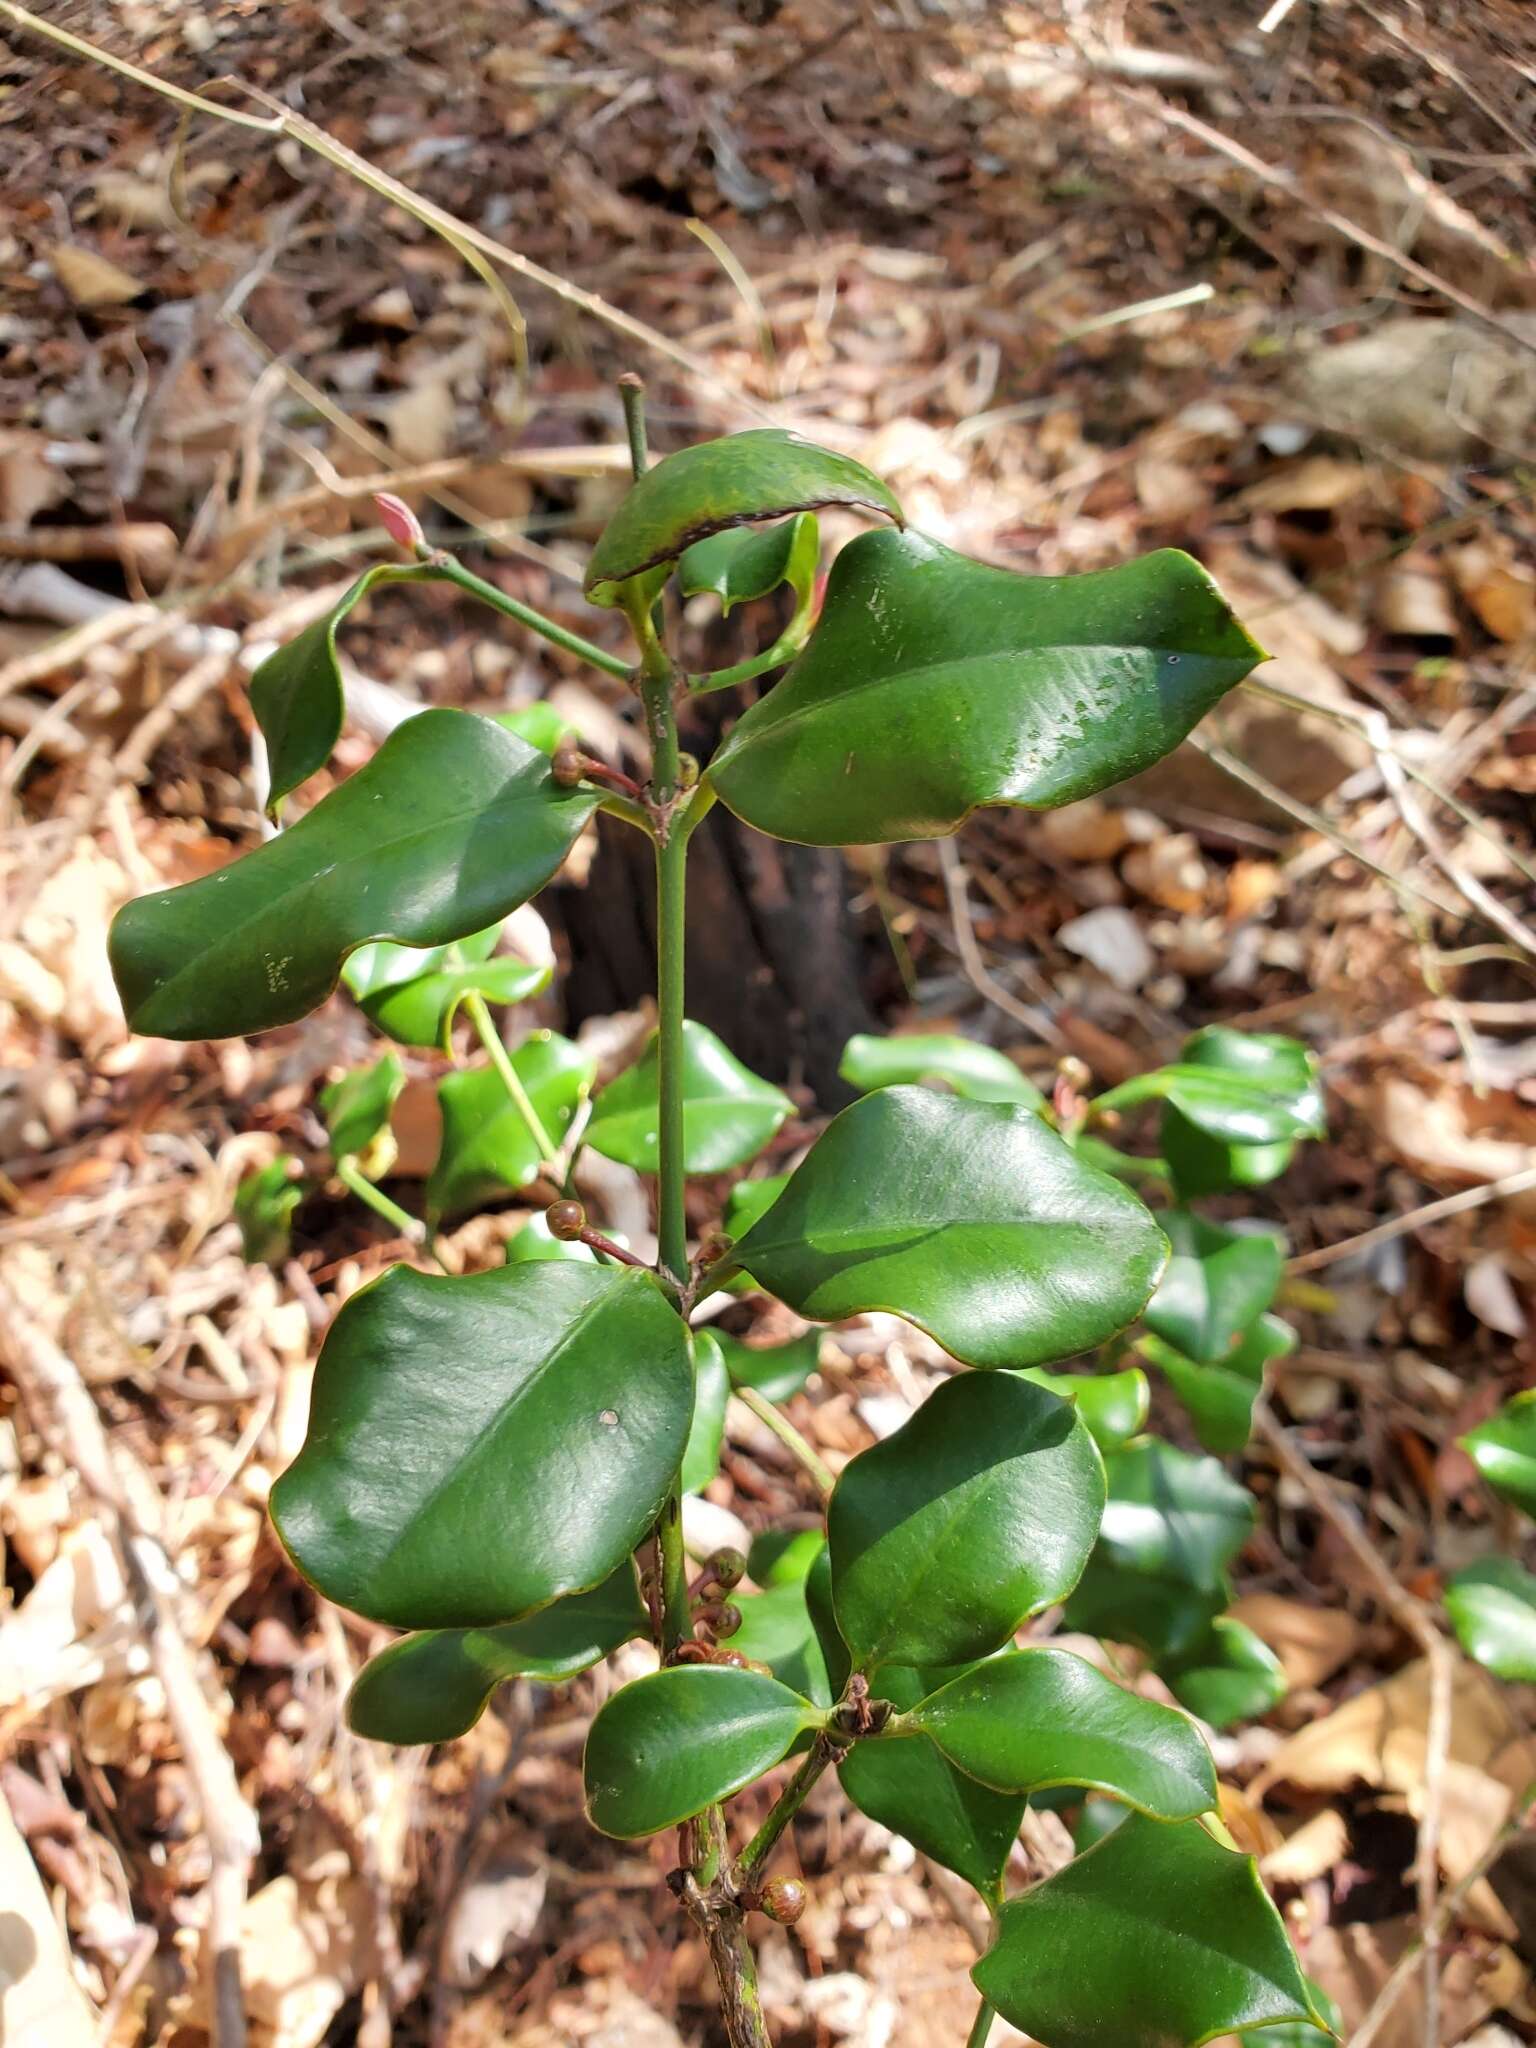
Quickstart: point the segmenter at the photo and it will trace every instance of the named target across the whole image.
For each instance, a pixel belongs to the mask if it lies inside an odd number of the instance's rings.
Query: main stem
[[[710,803],[707,795],[682,791],[676,715],[677,674],[659,639],[649,607],[640,602],[627,609],[642,651],[638,680],[652,756],[648,804],[656,843],[658,1065],[658,1264],[663,1282],[674,1283],[680,1297],[688,1279],[683,1098],[686,868],[688,839]],[[722,1858],[724,1835],[719,1807],[710,1808],[695,1835],[708,1841],[695,1866],[678,1873],[680,1893],[706,1940],[719,1988],[723,2022],[731,2048],[772,2048],[761,2008],[755,1964],[740,1904],[733,1898],[717,1901],[714,1882],[706,1893],[699,1882]],[[661,1653],[665,1661],[692,1632],[679,1491],[674,1487],[663,1507],[656,1531],[661,1584]],[[636,376],[619,380],[635,480],[647,466],[643,387]]]

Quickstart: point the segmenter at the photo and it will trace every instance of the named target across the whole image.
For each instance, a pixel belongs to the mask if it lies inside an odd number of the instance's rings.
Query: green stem
[[[411,1243],[425,1245],[428,1233],[425,1224],[393,1201],[362,1173],[351,1156],[335,1161],[335,1176],[355,1195],[383,1219],[395,1226]]]
[[[463,1006],[511,1101],[522,1117],[539,1151],[541,1167],[559,1184],[563,1179],[564,1170],[559,1157],[559,1149],[551,1138],[512,1063],[504,1042],[496,1029],[483,998],[478,991],[472,991],[463,998]]]
[[[623,409],[633,477],[637,482],[648,468],[648,442],[645,412],[644,382],[635,372],[626,372],[617,379]]]
[[[967,2039],[966,2048],[984,2048],[990,2034],[993,2021],[996,2016],[995,2009],[984,1999],[979,2008]]]
[[[738,1891],[748,1887],[772,1852],[785,1829],[801,1809],[814,1786],[840,1753],[842,1745],[830,1740],[824,1732],[816,1737],[810,1750],[776,1802],[758,1831],[737,1859],[732,1871],[732,1883]]]
[[[683,1063],[684,1059],[685,873],[688,833],[677,830],[656,846],[659,1117],[658,1201],[659,1256],[662,1269],[680,1288],[686,1284],[688,1272],[685,1202]]]
[[[735,1396],[776,1436],[814,1480],[824,1502],[829,1498],[835,1485],[835,1476],[808,1441],[778,1408],[756,1389],[748,1386],[734,1388]]]
[[[435,553],[430,559],[442,578],[515,620],[556,646],[614,677],[627,680],[632,672],[631,664],[508,595],[493,584],[476,575],[448,554]]]
[[[657,1538],[661,1577],[662,1615],[662,1640],[659,1646],[664,1661],[692,1634],[688,1595],[688,1575],[683,1543],[680,1495],[674,1490],[664,1505],[657,1527]]]

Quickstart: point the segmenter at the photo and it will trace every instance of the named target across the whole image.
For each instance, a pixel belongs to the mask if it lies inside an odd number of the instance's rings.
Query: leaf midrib
[[[449,826],[460,825],[467,831],[499,820],[501,816],[536,800],[537,790],[531,787],[509,796],[499,795],[485,806],[469,811],[451,812],[385,841],[354,851],[331,863],[320,877],[313,869],[278,895],[264,898],[256,910],[222,933],[213,951],[188,960],[180,970],[155,986],[145,1001],[150,1003],[179,990],[187,978],[202,979],[209,973],[211,960],[224,958],[231,946],[237,947],[251,927],[270,919],[319,880],[346,874],[360,865],[373,863],[422,841],[440,837]],[[411,946],[414,942],[390,932],[370,932],[344,946],[342,958],[362,944],[382,942]],[[319,805],[309,816],[319,816]],[[339,831],[345,827],[333,819]],[[581,829],[578,823],[570,838]]]
[[[1106,658],[1117,655],[1150,656],[1177,652],[1184,659],[1214,663],[1236,661],[1235,657],[1107,643],[1063,641],[1011,650],[1001,650],[906,668],[897,668],[818,693],[786,710],[779,699],[784,686],[761,700],[765,716],[754,725],[752,711],[745,715],[711,767],[728,768],[753,746],[791,731],[807,720],[873,691],[900,688],[930,690],[952,673],[1014,664],[1063,651]]]
[[[384,1554],[369,1574],[369,1583],[377,1585],[390,1568],[403,1545],[412,1538],[421,1519],[430,1512],[461,1475],[464,1467],[488,1440],[495,1436],[511,1412],[542,1382],[561,1357],[579,1340],[589,1324],[619,1299],[611,1286],[606,1286],[581,1311],[558,1342],[497,1408],[492,1418],[479,1429],[469,1450],[454,1460],[446,1473],[410,1512]],[[613,1280],[619,1287],[635,1285],[626,1276],[614,1275]]]

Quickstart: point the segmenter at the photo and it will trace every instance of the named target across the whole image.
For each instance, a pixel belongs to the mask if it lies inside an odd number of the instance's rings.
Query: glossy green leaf
[[[495,951],[501,928],[496,925],[449,946],[421,949],[380,941],[360,946],[345,962],[341,978],[372,1023],[397,1042],[448,1049],[450,1031],[459,1006],[470,993],[479,993],[488,1003],[511,1004],[530,999],[547,987],[553,975],[551,965],[533,965]]]
[[[761,429],[702,443],[672,454],[656,464],[631,488],[601,535],[589,559],[584,580],[585,593],[595,604],[618,603],[615,586],[644,570],[673,561],[694,544],[722,530],[827,505],[843,505],[883,513],[900,523],[901,508],[887,486],[862,464],[779,429]]]
[[[1513,1396],[1488,1420],[1457,1440],[1472,1458],[1482,1478],[1498,1496],[1522,1510],[1526,1515],[1536,1519],[1536,1388]]]
[[[1251,1531],[1256,1511],[1248,1490],[1230,1478],[1215,1457],[1195,1457],[1155,1438],[1142,1438],[1105,1457],[1108,1494],[1096,1550],[1067,1605],[1067,1627],[1144,1647],[1157,1656],[1177,1656],[1197,1643],[1229,1600],[1227,1569]]]
[[[1536,1682],[1536,1577],[1508,1557],[1487,1557],[1455,1573],[1445,1589],[1444,1602],[1458,1638],[1469,1656],[1500,1678],[1513,1681]]]
[[[1034,1108],[1043,1104],[1044,1097],[1005,1054],[995,1048],[952,1034],[918,1034],[890,1037],[861,1034],[849,1039],[839,1065],[839,1074],[853,1086],[866,1091],[893,1084],[944,1081],[956,1095],[969,1099],[1022,1103]]]
[[[755,1661],[766,1663],[780,1682],[824,1708],[831,1706],[833,1697],[825,1657],[809,1612],[804,1579],[771,1585],[756,1593],[733,1593],[730,1597],[742,1613],[742,1628],[728,1638],[728,1647]]]
[[[430,1219],[461,1213],[525,1185],[537,1176],[540,1150],[519,1107],[511,1100],[495,1068],[487,1065],[456,1070],[444,1076],[437,1086],[443,1127],[438,1157],[426,1187],[426,1206]],[[545,1031],[533,1033],[510,1058],[548,1135],[558,1146],[591,1084],[596,1068],[590,1052],[557,1034]]]
[[[684,1171],[691,1174],[717,1173],[750,1160],[767,1143],[794,1108],[787,1095],[746,1068],[712,1032],[690,1020],[683,1026]],[[659,1143],[658,1059],[654,1034],[640,1060],[598,1092],[585,1142],[604,1155],[639,1171],[656,1172]]]
[[[701,1492],[718,1472],[730,1384],[721,1348],[714,1334],[706,1330],[692,1332],[695,1388],[693,1418],[681,1468],[680,1489],[685,1494]]]
[[[586,1811],[593,1826],[610,1837],[631,1838],[652,1834],[686,1819],[743,1788],[783,1759],[800,1734],[824,1722],[824,1712],[771,1677],[727,1666],[682,1665],[637,1680],[610,1697],[595,1716],[588,1735],[583,1765]]]
[[[831,1563],[828,1549],[824,1542],[805,1577],[804,1585],[807,1607],[827,1671],[829,1684],[834,1698],[842,1697],[852,1671],[851,1654],[839,1631],[833,1605]]]
[[[972,1969],[976,1986],[1008,2021],[1049,2048],[1192,2048],[1239,2029],[1313,2019],[1307,1987],[1279,1916],[1262,1886],[1254,1860],[1219,1845],[1197,1820],[1174,1827],[1134,1815],[1088,1852],[1002,1908],[994,1944]]]
[[[819,526],[814,514],[804,513],[766,530],[725,529],[685,550],[678,563],[678,581],[682,596],[715,595],[726,616],[738,605],[766,597],[781,585],[790,585],[799,604],[807,602],[814,589],[819,560]]]
[[[1161,1270],[1167,1246],[1151,1215],[1128,1189],[1081,1164],[1057,1135],[1024,1106],[960,1100],[919,1087],[897,1087],[868,1094],[835,1117],[767,1213],[737,1241],[729,1260],[805,1317],[827,1321],[882,1308],[914,1321],[957,1357],[978,1366],[1025,1366],[1058,1360],[1104,1341],[1140,1312]]]
[[[840,1763],[839,1775],[844,1790],[858,1809],[970,1883],[990,1905],[1000,1904],[1004,1875],[1028,1800],[1022,1795],[993,1791],[951,1764],[925,1734],[897,1740],[857,1741]],[[948,1674],[924,1673],[892,1666],[882,1671],[877,1692],[903,1711],[914,1707]]]
[[[1168,549],[1109,570],[1067,579],[1028,577],[973,561],[920,536],[886,531],[859,536],[833,564],[821,617],[804,652],[777,685],[744,714],[709,765],[709,779],[727,805],[748,823],[779,838],[826,845],[910,840],[952,833],[976,807],[995,803],[1047,809],[1101,790],[1162,759],[1262,656],[1204,571],[1186,555]]]
[[[1325,1110],[1314,1058],[1300,1042],[1279,1035],[1246,1033],[1215,1025],[1190,1037],[1177,1063],[1130,1080],[1097,1099],[1097,1110],[1122,1110],[1153,1098],[1166,1103],[1162,1146],[1184,1182],[1193,1177],[1190,1194],[1214,1192],[1227,1185],[1256,1185],[1282,1171],[1290,1155],[1272,1150],[1326,1134]],[[1220,1178],[1223,1157],[1231,1171],[1229,1179]],[[1223,1150],[1202,1149],[1197,1138]]]
[[[492,714],[494,722],[546,755],[553,755],[563,739],[575,735],[575,727],[553,706],[543,700],[509,711]]]
[[[284,1152],[264,1166],[245,1175],[236,1187],[233,1199],[233,1212],[240,1231],[242,1255],[247,1263],[275,1264],[289,1256],[292,1219],[305,1194],[298,1160]]]
[[[250,682],[250,702],[267,747],[270,783],[269,814],[276,819],[286,796],[326,764],[340,735],[344,719],[343,684],[336,647],[336,631],[344,619],[369,592],[380,585],[440,580],[443,572],[432,564],[410,565],[378,564],[365,572],[330,612],[268,657],[256,670]]]
[[[1114,1683],[1082,1658],[1055,1648],[1032,1648],[992,1658],[940,1688],[892,1726],[927,1734],[950,1761],[993,1790],[1027,1794],[1053,1786],[1079,1786],[1113,1795],[1128,1804],[1166,1820],[1189,1819],[1215,1807],[1217,1792],[1213,1760],[1195,1725],[1183,1714],[1137,1695]]]
[[[727,1196],[723,1218],[724,1229],[733,1237],[741,1236],[766,1213],[788,1184],[790,1175],[782,1174],[739,1181]]]
[[[1023,1376],[1058,1396],[1074,1402],[1081,1419],[1102,1452],[1113,1450],[1139,1433],[1145,1427],[1149,1406],[1149,1389],[1145,1374],[1137,1367],[1109,1373],[1054,1374],[1039,1368],[1028,1369]]]
[[[496,1688],[506,1680],[524,1676],[548,1684],[562,1682],[595,1665],[631,1638],[648,1633],[649,1621],[638,1593],[633,1565],[627,1557],[605,1582],[590,1591],[566,1598],[521,1622],[492,1628],[432,1630],[407,1636],[368,1662],[352,1685],[347,1702],[347,1720],[354,1732],[371,1739],[402,1745],[450,1741],[466,1732],[480,1717]]]
[[[1089,1795],[1083,1798],[1072,1826],[1072,1839],[1075,1850],[1081,1854],[1101,1841],[1132,1817],[1132,1810],[1119,1802],[1099,1795]],[[1052,1798],[1070,1797],[1064,1790],[1038,1795],[1031,1805],[1043,1805]]]
[[[649,1273],[535,1263],[448,1279],[397,1266],[347,1300],[321,1348],[306,1444],[271,1493],[273,1522],[297,1566],[329,1599],[375,1619],[406,1628],[478,1627],[521,1619],[562,1597],[600,1584],[646,1535],[679,1469],[693,1407],[693,1378],[684,1326]]]
[[[1278,1239],[1268,1231],[1239,1233],[1184,1211],[1166,1211],[1158,1218],[1172,1245],[1173,1256],[1144,1314],[1148,1329],[1196,1364],[1224,1362],[1240,1339],[1269,1307],[1282,1278],[1284,1258]]]
[[[397,1056],[390,1052],[369,1068],[355,1070],[320,1091],[320,1106],[326,1122],[333,1157],[339,1160],[364,1152],[379,1133],[387,1127],[394,1104],[405,1084],[405,1072]]]
[[[803,1388],[819,1367],[821,1333],[815,1329],[781,1344],[763,1347],[750,1346],[722,1332],[717,1335],[733,1387],[751,1386],[769,1401],[782,1404]]]
[[[1254,1402],[1263,1390],[1265,1369],[1273,1359],[1287,1355],[1296,1345],[1295,1331],[1280,1319],[1267,1313],[1260,1316],[1219,1363],[1198,1363],[1152,1333],[1140,1340],[1136,1349],[1163,1373],[1194,1424],[1201,1446],[1215,1453],[1230,1453],[1243,1449],[1251,1433]]]
[[[1164,1106],[1161,1127],[1161,1145],[1167,1169],[1179,1199],[1186,1202],[1203,1196],[1268,1185],[1287,1170],[1295,1156],[1296,1142],[1288,1140],[1262,1145],[1232,1145],[1207,1135],[1170,1105]]]
[[[1312,2006],[1323,2025],[1300,2021],[1244,2032],[1236,2036],[1241,2048],[1335,2048],[1336,2039],[1342,2039],[1343,2021],[1340,2007],[1314,1979],[1307,1977],[1305,1983]]]
[[[1215,1729],[1222,1730],[1238,1722],[1255,1719],[1272,1709],[1285,1697],[1288,1687],[1282,1664],[1266,1643],[1244,1624],[1230,1617],[1214,1619],[1208,1633],[1177,1659],[1160,1663],[1159,1671],[1183,1706]]]
[[[348,952],[380,936],[415,946],[438,946],[480,931],[530,897],[557,869],[596,805],[596,793],[557,787],[545,757],[482,717],[436,708],[405,721],[371,760],[289,830],[204,879],[132,901],[115,918],[109,941],[112,968],[129,1024],[136,1032],[180,1039],[215,1038],[256,1031],[300,1018],[331,993]]]
[[[505,1264],[571,1262],[589,1265],[598,1263],[595,1252],[579,1241],[556,1239],[550,1232],[544,1214],[532,1214],[508,1243],[505,1253]]]
[[[941,1384],[917,1413],[895,1433],[850,1461],[839,1478],[827,1511],[832,1593],[838,1627],[859,1669],[956,1664],[986,1655],[1008,1641],[1024,1618],[1067,1596],[1093,1546],[1104,1498],[1102,1462],[1074,1408],[1014,1372],[957,1375]]]
[[[825,1537],[819,1529],[783,1530],[765,1530],[754,1537],[749,1551],[747,1577],[764,1590],[781,1585],[803,1585],[825,1548]]]

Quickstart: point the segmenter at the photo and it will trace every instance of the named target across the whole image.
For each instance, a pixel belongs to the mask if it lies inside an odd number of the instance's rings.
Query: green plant
[[[708,1943],[734,2048],[763,2048],[747,1916],[794,1917],[804,1891],[768,1870],[786,1826],[830,1768],[856,1803],[972,1882],[995,1917],[973,2043],[999,2010],[1052,2048],[1102,2040],[1153,2048],[1320,2017],[1272,1905],[1215,1818],[1215,1769],[1196,1724],[1049,1644],[1015,1645],[1022,1622],[1066,1601],[1069,1619],[1148,1646],[1205,1713],[1253,1676],[1254,1644],[1222,1619],[1226,1569],[1252,1508],[1220,1466],[1142,1437],[1147,1382],[1116,1348],[1144,1314],[1140,1351],[1167,1374],[1208,1441],[1231,1447],[1278,1333],[1265,1320],[1280,1270],[1275,1245],[1173,1212],[1159,1222],[1125,1181],[1143,1175],[1195,1193],[1266,1179],[1319,1118],[1307,1057],[1287,1042],[1202,1033],[1178,1064],[1089,1103],[1069,1072],[1048,1104],[998,1054],[953,1040],[855,1041],[846,1058],[864,1094],[830,1122],[793,1173],[739,1185],[717,1234],[689,1252],[684,1177],[746,1164],[791,1106],[684,1016],[683,898],[689,839],[717,800],[763,831],[827,846],[951,833],[978,804],[1055,805],[1103,789],[1167,753],[1260,656],[1202,570],[1172,550],[1087,577],[1024,579],[908,533],[887,486],[855,462],[774,430],[702,444],[647,469],[638,386],[625,392],[635,481],[590,557],[587,594],[629,621],[634,663],[528,610],[428,546],[403,506],[380,506],[414,566],[370,572],[335,614],[271,660],[253,684],[279,806],[326,758],[341,723],[334,626],[367,585],[443,579],[635,686],[652,757],[642,786],[541,728],[545,751],[486,717],[428,709],[282,835],[205,880],[130,903],[113,927],[112,962],[134,1028],[180,1038],[247,1032],[298,1019],[343,980],[380,1029],[408,1045],[450,1046],[462,1011],[488,1058],[443,1078],[444,1148],[428,1187],[428,1225],[503,1190],[537,1184],[551,1204],[499,1268],[454,1278],[397,1265],[345,1303],[322,1346],[306,1446],[272,1491],[273,1521],[298,1568],[330,1599],[410,1633],[362,1671],[348,1708],[355,1729],[387,1741],[440,1741],[469,1726],[503,1677],[566,1680],[634,1637],[653,1642],[661,1668],[615,1691],[592,1722],[584,1765],[589,1816],[614,1837],[681,1829],[673,1887]],[[655,845],[659,1027],[640,1062],[595,1095],[584,1054],[546,1033],[508,1053],[486,1008],[529,991],[486,935],[552,876],[598,807]],[[777,1406],[815,1367],[814,1343],[753,1352],[693,1324],[700,1299],[728,1285],[765,1288],[810,1321],[890,1309],[926,1330],[962,1365],[899,1430],[832,1476]],[[791,1446],[826,1505],[826,1528],[687,1566],[680,1497],[713,1474],[731,1388]],[[682,675],[664,641],[661,591],[670,579],[729,605],[789,586],[793,619],[763,655],[712,675]],[[379,1193],[399,1063],[392,1054],[325,1097],[337,1176],[415,1237],[427,1232]],[[1005,1901],[1005,1876],[1026,1800],[1058,1788],[1108,1799],[1122,1822],[1056,1875]],[[591,1225],[571,1186],[583,1142],[656,1175],[658,1255],[650,1264]],[[677,702],[790,662],[701,771],[678,747]],[[889,522],[843,547],[813,624],[819,506],[855,506]],[[249,1235],[279,1245],[295,1187],[283,1161],[241,1190]],[[1164,1163],[1133,1160],[1107,1140],[1115,1120],[1154,1095],[1164,1103]],[[793,1755],[800,1761],[748,1840],[733,1840],[724,1805]],[[1044,1369],[1109,1346],[1111,1370],[1082,1377]]]

